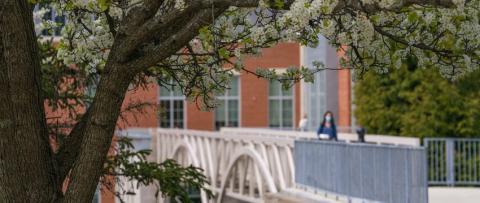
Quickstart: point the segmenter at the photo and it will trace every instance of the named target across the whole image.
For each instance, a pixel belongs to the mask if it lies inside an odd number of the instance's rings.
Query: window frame
[[[238,125],[236,126],[218,126],[217,128],[216,122],[217,124],[217,119],[216,112],[218,108],[215,108],[214,112],[213,113],[213,124],[214,130],[220,130],[220,128],[225,127],[241,127],[241,79],[240,75],[236,74],[232,77],[232,81],[235,77],[237,80],[237,95],[233,96],[229,95],[230,89],[225,89],[225,91],[222,95],[218,95],[216,96],[216,100],[220,102],[218,103],[223,103],[225,122],[225,123],[229,123],[229,115],[228,110],[229,104],[228,106],[229,101],[237,101],[237,108],[238,113],[237,117],[238,121]]]
[[[270,80],[268,83],[268,126],[269,128],[278,129],[294,129],[295,127],[295,93],[296,93],[295,89],[295,85],[291,87],[288,91],[292,91],[290,95],[284,95],[284,91],[282,85],[279,81],[274,80]],[[272,112],[270,102],[273,101],[278,101],[279,103],[280,114],[279,117],[279,127],[273,127],[271,124],[270,116]],[[284,101],[288,101],[290,100],[292,104],[291,109],[292,119],[291,126],[284,126],[283,103]],[[272,95],[270,94],[272,82],[280,83],[279,84],[279,95]]]
[[[161,106],[162,101],[165,101],[169,103],[169,110],[168,108],[169,117],[168,119],[169,127],[162,127],[162,119],[160,115],[159,114],[158,126],[161,128],[171,128],[171,129],[175,128],[175,121],[174,117],[175,113],[175,106],[174,108],[175,101],[182,101],[183,117],[183,124],[181,128],[181,129],[185,129],[187,125],[187,112],[186,107],[185,96],[182,94],[181,96],[175,95],[175,91],[174,88],[178,88],[178,84],[176,86],[172,80],[168,83],[173,84],[168,92],[168,95],[161,95],[162,88],[163,89],[169,89],[166,87],[161,86],[163,85],[158,85],[158,102],[159,108],[163,108]]]

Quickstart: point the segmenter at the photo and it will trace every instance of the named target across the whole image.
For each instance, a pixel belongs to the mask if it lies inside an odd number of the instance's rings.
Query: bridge
[[[266,194],[274,194],[293,186],[294,180],[294,167],[292,150],[295,137],[274,137],[270,135],[258,136],[246,133],[241,136],[234,132],[228,133],[221,133],[190,131],[186,131],[179,133],[162,131],[157,133],[161,136],[158,136],[156,142],[159,146],[158,156],[160,157],[159,162],[169,157],[177,160],[182,164],[191,164],[203,168],[210,182],[213,190],[218,196],[217,202],[221,202],[226,196],[245,201],[252,202],[259,202],[266,198]],[[202,202],[208,202],[204,194],[202,194]]]
[[[202,168],[210,183],[209,187],[214,193],[215,198],[209,199],[204,192],[200,192],[200,198],[203,203],[238,202],[319,202],[323,203],[336,202],[350,202],[372,200],[378,198],[395,198],[387,191],[383,194],[371,194],[367,191],[359,193],[356,189],[347,188],[346,185],[368,185],[388,188],[388,183],[393,189],[398,190],[393,183],[394,174],[378,175],[377,181],[368,183],[368,179],[360,179],[358,183],[350,182],[342,177],[352,175],[352,169],[367,164],[378,163],[377,168],[382,169],[382,163],[389,167],[394,163],[390,158],[386,159],[383,154],[395,155],[403,161],[399,164],[410,166],[407,170],[413,173],[403,173],[395,175],[408,180],[412,175],[416,175],[415,169],[423,163],[421,159],[411,161],[410,157],[417,157],[409,151],[419,145],[418,139],[386,136],[366,136],[366,140],[375,144],[368,146],[381,146],[373,148],[366,148],[367,144],[353,144],[358,138],[353,134],[339,134],[340,143],[314,141],[316,136],[311,132],[286,131],[263,129],[224,128],[217,132],[189,130],[153,128],[149,129],[128,129],[117,134],[132,138],[137,148],[151,148],[153,152],[150,159],[159,162],[169,159],[174,159],[184,166],[192,165]],[[169,202],[167,198],[152,199],[151,188],[132,188],[136,195],[132,196],[125,196],[125,200],[130,203],[145,202]],[[328,172],[333,179],[321,179],[322,173],[315,172],[316,169],[309,166],[319,167],[323,166],[311,162],[319,161],[333,169]],[[312,153],[311,149],[325,149],[338,154],[337,160],[332,162],[332,157],[323,156],[317,157],[308,154],[322,154],[317,152]],[[404,186],[406,194],[410,194],[409,187],[425,187],[426,183],[411,181]],[[358,158],[359,163],[352,161],[349,166],[342,163],[346,157],[353,157],[359,153],[364,155]],[[364,171],[362,177],[376,176],[375,166],[372,166],[372,172]],[[312,148],[308,145],[312,143],[319,146]],[[420,194],[419,198],[426,198],[426,194]],[[396,152],[396,147],[405,151]],[[295,149],[296,145],[302,146],[301,149]],[[350,151],[341,151],[348,148]],[[307,155],[311,160],[305,159]],[[371,161],[368,157],[374,157]]]

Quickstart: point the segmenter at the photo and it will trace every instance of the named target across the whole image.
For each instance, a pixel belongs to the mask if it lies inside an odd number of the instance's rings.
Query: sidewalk
[[[279,192],[281,193],[267,195],[265,202],[270,203],[340,203],[340,201],[335,200],[332,198],[328,198],[323,195],[319,194],[310,193],[300,189],[293,188],[289,188]]]
[[[480,201],[480,188],[470,187],[429,187],[429,203],[479,203]]]

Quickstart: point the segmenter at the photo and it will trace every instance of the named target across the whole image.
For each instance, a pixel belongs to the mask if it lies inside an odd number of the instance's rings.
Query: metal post
[[[455,178],[454,159],[454,140],[450,139],[447,139],[445,144],[446,150],[446,157],[447,175],[447,185],[454,186],[455,184]]]

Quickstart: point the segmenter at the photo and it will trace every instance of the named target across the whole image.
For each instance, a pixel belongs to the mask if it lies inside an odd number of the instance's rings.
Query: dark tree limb
[[[373,1],[373,3],[365,4],[358,0],[339,0],[335,8],[334,9],[334,13],[344,9],[349,8],[360,11],[364,11],[370,13],[370,14],[377,13],[381,11],[391,11],[396,12],[400,10],[405,7],[413,5],[427,5],[446,8],[450,8],[455,7],[453,0],[398,0],[392,5],[386,8],[381,6],[378,1]]]
[[[210,24],[212,16],[212,11],[205,9],[200,11],[196,12],[189,22],[188,22],[177,31],[173,33],[164,41],[150,49],[146,50],[144,55],[133,61],[128,63],[128,66],[132,69],[142,69],[147,68],[153,66],[159,62],[172,55],[182,48],[192,39],[198,34],[198,30],[202,27]],[[222,8],[216,8],[214,12],[214,16],[218,16],[228,8],[224,7]]]
[[[50,202],[59,194],[57,189],[56,166],[49,143],[44,108],[44,100],[41,89],[41,74],[37,43],[34,31],[31,8],[27,1],[5,0],[0,2],[0,103],[0,199],[5,201],[26,202]]]

